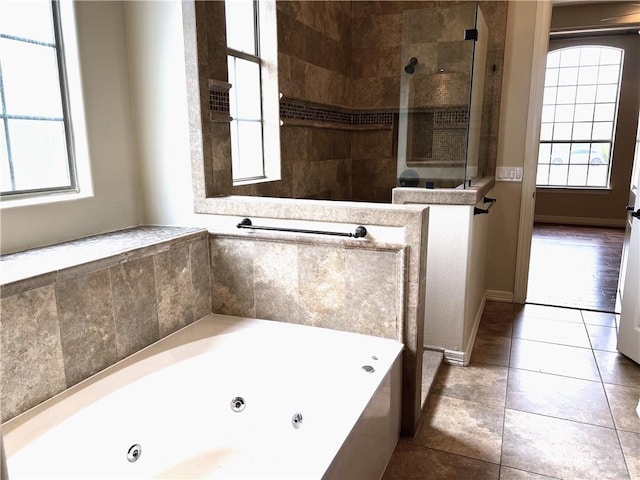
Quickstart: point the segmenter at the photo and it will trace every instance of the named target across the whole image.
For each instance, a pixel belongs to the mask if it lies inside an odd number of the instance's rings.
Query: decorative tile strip
[[[438,110],[434,112],[434,124],[446,125],[459,124],[466,124],[468,121],[468,110],[465,108],[454,108],[452,109],[444,109]]]
[[[385,111],[363,111],[321,104],[283,97],[280,101],[280,119],[301,120],[323,124],[332,124],[350,126],[392,126],[395,112]],[[454,107],[419,109],[409,113],[429,113],[432,117],[433,127],[466,124],[468,120],[468,112],[466,108]],[[211,112],[229,113],[229,89],[231,85],[225,82],[209,80],[209,107]]]
[[[360,126],[369,125],[390,126],[393,122],[393,112],[383,111],[362,111],[314,103],[300,100],[296,100],[285,98],[281,98],[280,103],[280,116],[284,119],[305,120],[320,123],[327,123],[338,124],[348,126]]]
[[[333,123],[349,125],[353,124],[353,114],[350,110],[307,102],[282,98],[280,101],[280,114],[281,118],[304,120],[319,122]]]
[[[393,113],[389,112],[359,112],[355,111],[352,115],[353,115],[352,122],[353,125],[391,125],[393,121]]]

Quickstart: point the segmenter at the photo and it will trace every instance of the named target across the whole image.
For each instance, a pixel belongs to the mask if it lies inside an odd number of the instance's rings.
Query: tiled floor
[[[532,479],[552,478],[575,479],[640,479],[640,420],[635,410],[640,398],[640,367],[615,351],[615,315],[560,308],[488,302],[480,325],[470,367],[443,366],[435,380],[420,428],[414,439],[401,438],[384,476],[384,480],[431,479]]]

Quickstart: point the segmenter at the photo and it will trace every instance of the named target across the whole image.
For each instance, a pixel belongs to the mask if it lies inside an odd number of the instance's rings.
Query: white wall
[[[141,172],[142,186],[143,223],[169,225],[196,226],[234,231],[238,218],[194,213],[187,90],[186,85],[182,4],[177,1],[133,1],[124,3],[129,66],[139,167]]]
[[[181,2],[125,2],[125,14],[132,96],[133,96],[137,143],[143,188],[144,222],[151,224],[180,225],[193,224],[193,202],[187,105]]]
[[[143,220],[139,193],[140,187],[135,153],[124,24],[124,8],[122,2],[76,2],[75,7],[81,72],[85,103],[88,144],[92,173],[94,197],[38,206],[3,208],[1,215],[1,246],[3,254],[139,224]]]
[[[468,253],[467,263],[465,309],[463,339],[463,349],[467,355],[472,349],[475,337],[484,305],[483,301],[485,296],[486,284],[485,280],[488,238],[489,218],[493,213],[494,204],[488,214],[473,215],[470,211],[470,219]],[[485,209],[490,206],[481,202],[476,207]],[[490,190],[486,196],[494,199],[494,190]]]
[[[424,331],[424,345],[439,348],[445,348],[449,350],[462,351],[465,346],[464,338],[465,300],[465,281],[467,277],[470,221],[470,207],[462,205],[430,205],[429,220],[429,231],[427,251],[427,268],[426,313]]]
[[[499,133],[497,167],[506,166],[522,167],[524,164],[529,94],[531,83],[537,1],[510,1],[508,7],[504,68]],[[497,182],[493,194],[498,200],[489,217],[489,241],[487,259],[486,286],[493,296],[498,295],[505,299],[513,298],[515,282],[522,187],[522,183],[506,182]]]

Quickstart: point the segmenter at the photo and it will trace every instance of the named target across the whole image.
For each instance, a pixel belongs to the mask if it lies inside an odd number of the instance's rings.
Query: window
[[[230,126],[233,182],[248,181],[265,178],[261,68],[258,2],[249,0],[225,0],[228,55],[228,73],[231,86],[230,95],[230,113],[232,120]]]
[[[67,81],[67,74],[63,44],[60,6],[57,1],[40,1],[27,2],[9,1],[2,3],[2,14],[0,22],[0,84],[2,132],[0,136],[0,184],[3,197],[22,196],[46,193],[75,192],[78,188]]]
[[[619,48],[599,46],[580,46],[566,48],[549,52],[547,59],[537,173],[537,186],[548,186],[592,188],[608,188],[611,169],[612,147],[615,130],[622,65],[623,51]]]

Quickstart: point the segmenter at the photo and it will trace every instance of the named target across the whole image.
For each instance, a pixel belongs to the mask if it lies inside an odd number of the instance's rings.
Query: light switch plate
[[[501,182],[522,182],[523,171],[523,167],[497,167],[496,172],[496,181]]]

